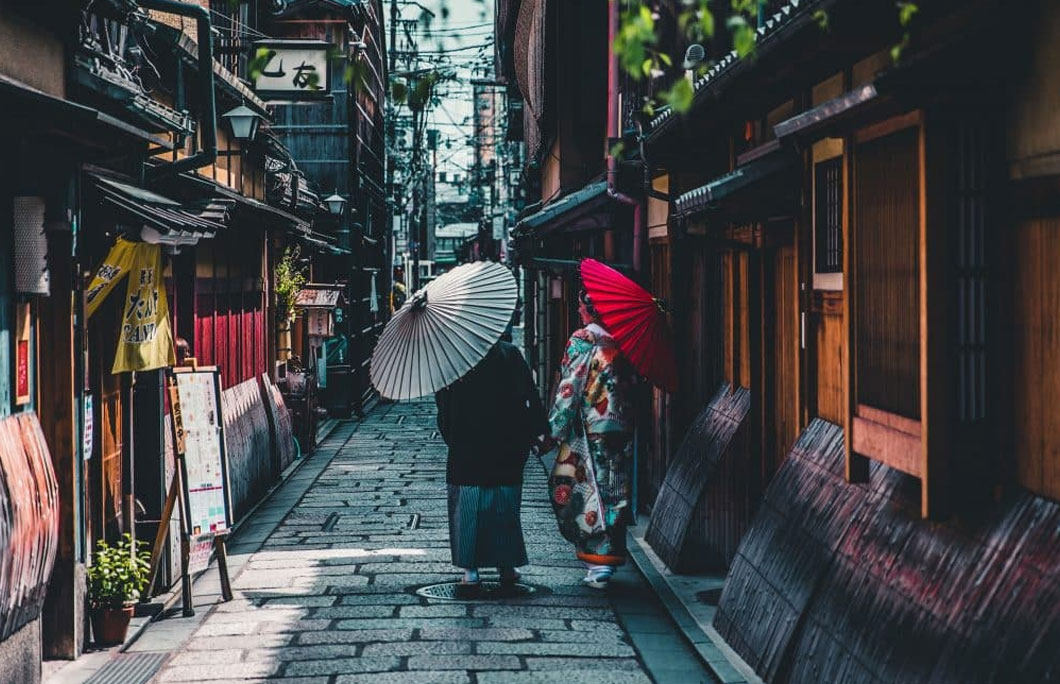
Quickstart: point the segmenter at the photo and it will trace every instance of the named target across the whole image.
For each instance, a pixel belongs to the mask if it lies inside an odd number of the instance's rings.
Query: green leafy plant
[[[631,0],[621,16],[619,30],[614,43],[614,48],[623,72],[635,80],[660,76],[678,62],[680,56],[667,54],[660,45],[659,23],[646,0]],[[710,5],[727,5],[731,10],[724,23],[734,49],[740,58],[754,58],[759,0],[678,0],[675,4],[677,26],[686,43],[707,43],[715,34],[716,16]],[[665,88],[657,91],[643,102],[643,111],[651,117],[664,104],[677,113],[684,113],[691,109],[694,93],[685,79],[676,78]],[[892,47],[892,59],[897,62],[909,43],[919,10],[918,2],[911,0],[897,0],[896,8],[903,35],[900,42]],[[829,17],[826,11],[816,9],[811,16],[821,31],[830,31]],[[711,65],[708,59],[694,69],[698,76],[705,72]]]
[[[147,545],[143,542],[134,542],[130,534],[126,533],[114,545],[110,545],[104,540],[98,541],[92,564],[87,568],[89,602],[94,608],[107,609],[119,609],[131,602],[138,600],[149,582],[150,553],[142,548]]]
[[[275,267],[275,280],[274,287],[277,305],[277,320],[282,323],[289,323],[293,320],[297,295],[306,283],[306,276],[303,269],[298,264],[301,249],[297,246],[287,247],[282,257]]]

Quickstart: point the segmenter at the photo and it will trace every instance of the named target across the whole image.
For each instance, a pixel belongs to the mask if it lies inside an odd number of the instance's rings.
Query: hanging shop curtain
[[[87,295],[87,317],[91,317],[102,302],[124,277],[129,276],[122,311],[121,326],[118,337],[118,346],[112,373],[152,370],[172,365],[176,362],[166,293],[162,281],[162,257],[160,245],[136,243],[119,238],[90,283]]]

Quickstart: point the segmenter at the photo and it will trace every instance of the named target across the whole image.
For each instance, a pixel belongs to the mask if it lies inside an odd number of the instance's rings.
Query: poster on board
[[[172,391],[176,453],[183,469],[184,498],[191,548],[191,572],[205,568],[209,561],[215,535],[227,533],[231,523],[227,466],[221,409],[221,392],[219,374],[215,368],[175,368],[172,373]]]

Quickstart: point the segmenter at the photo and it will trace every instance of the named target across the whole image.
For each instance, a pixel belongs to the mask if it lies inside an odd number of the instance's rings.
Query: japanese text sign
[[[330,86],[329,44],[321,41],[260,41],[255,44],[257,48],[267,50],[267,57],[255,82],[255,88],[259,93],[271,96],[292,97],[317,97],[328,94]]]

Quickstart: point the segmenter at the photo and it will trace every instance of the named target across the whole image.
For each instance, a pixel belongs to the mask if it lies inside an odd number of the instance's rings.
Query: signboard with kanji
[[[221,409],[221,392],[219,374],[215,368],[175,368],[171,373],[171,400],[176,452],[183,467],[184,501],[191,544],[191,573],[204,568],[208,562],[215,535],[227,533],[230,525],[230,513],[227,466]]]
[[[300,40],[268,40],[255,42],[255,46],[264,63],[255,81],[255,90],[261,95],[268,98],[315,98],[330,94],[330,64],[329,53],[332,45],[322,41]]]

